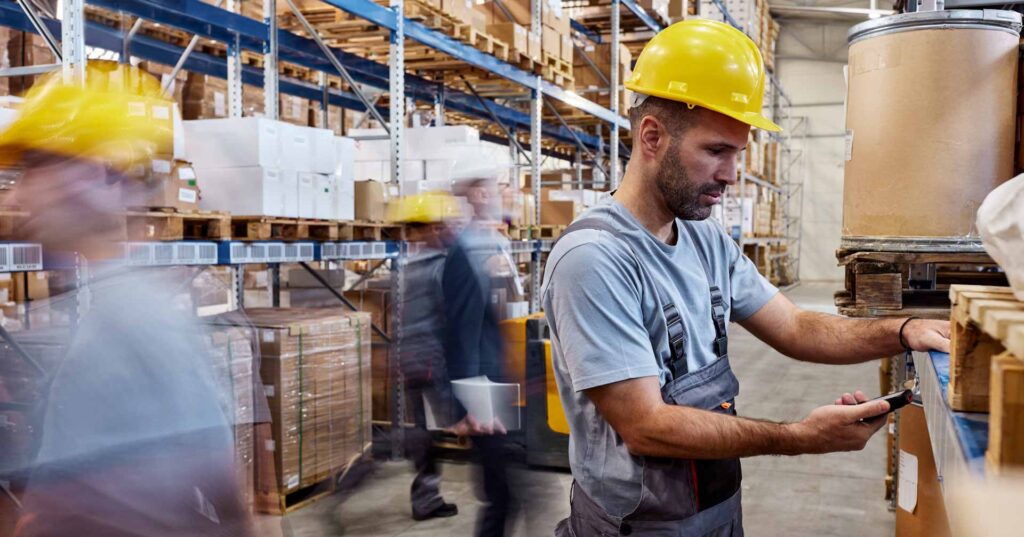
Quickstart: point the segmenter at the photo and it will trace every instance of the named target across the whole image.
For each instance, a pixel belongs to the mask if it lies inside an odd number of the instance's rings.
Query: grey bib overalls
[[[743,537],[740,495],[741,472],[739,459],[699,460],[653,457],[636,457],[643,465],[643,478],[640,500],[635,510],[624,517],[611,516],[573,483],[570,517],[560,522],[555,531],[556,537],[587,537],[629,535],[660,537]],[[717,360],[697,371],[688,371],[682,343],[686,337],[684,326],[674,305],[665,301],[666,293],[659,293],[667,324],[671,355],[671,378],[660,390],[666,404],[687,406],[736,416],[735,401],[739,386],[728,360],[724,297],[712,277],[710,267],[702,251],[697,249],[708,284],[716,336],[714,343]],[[618,236],[617,230],[602,220],[585,218],[570,225],[561,237],[579,229],[600,229]],[[695,243],[699,240],[692,228],[683,224]],[[637,259],[642,271],[644,265]]]

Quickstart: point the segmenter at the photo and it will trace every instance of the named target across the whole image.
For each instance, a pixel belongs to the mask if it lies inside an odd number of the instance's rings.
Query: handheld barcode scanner
[[[889,402],[889,411],[867,419],[872,420],[878,417],[895,411],[911,403],[914,397],[914,391],[911,389],[905,389],[900,391],[873,399],[860,404],[867,404],[882,400]]]

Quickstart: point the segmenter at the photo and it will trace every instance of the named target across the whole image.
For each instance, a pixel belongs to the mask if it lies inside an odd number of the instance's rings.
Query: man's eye
[[[725,150],[722,148],[711,148],[707,150],[713,155],[717,156],[723,154]]]

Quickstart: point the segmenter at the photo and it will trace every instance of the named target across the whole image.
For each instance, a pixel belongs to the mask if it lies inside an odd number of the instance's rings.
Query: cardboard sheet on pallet
[[[370,385],[370,315],[363,312],[339,314],[332,310],[267,308],[246,310],[249,319],[257,330],[261,359],[261,375],[272,418],[278,485],[283,494],[318,483],[344,469],[353,459],[361,454],[370,437],[371,390]]]

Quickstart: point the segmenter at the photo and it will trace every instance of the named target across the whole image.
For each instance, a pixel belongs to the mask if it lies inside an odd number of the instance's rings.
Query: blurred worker
[[[170,151],[171,129],[168,122],[153,122],[158,106],[170,112],[170,103],[162,99],[158,82],[131,67],[108,65],[105,69],[89,66],[84,86],[62,84],[59,73],[29,90],[16,121],[0,134],[0,165],[24,168],[15,192],[20,204],[29,214],[20,230],[22,239],[37,242],[56,259],[72,257],[87,261],[91,270],[73,296],[75,324],[65,357],[51,376],[38,454],[26,491],[16,535],[250,535],[251,522],[243,509],[235,477],[231,421],[222,408],[203,334],[190,312],[173,309],[174,298],[182,291],[181,277],[152,269],[130,270],[123,265],[123,192],[147,188],[141,183],[153,154]]]
[[[417,472],[411,488],[412,515],[415,520],[455,516],[458,512],[457,506],[444,501],[440,493],[440,469],[436,460],[437,453],[434,447],[435,431],[454,425],[451,387],[445,357],[445,317],[442,281],[447,248],[454,240],[456,231],[451,227],[459,213],[456,200],[444,192],[402,197],[392,205],[391,220],[405,224],[408,243],[412,251],[402,267],[402,281],[398,349],[399,363],[404,375],[407,404],[411,410],[416,427],[406,432],[407,452]]]
[[[551,331],[556,379],[571,430],[569,459],[574,479],[570,517],[559,524],[556,535],[634,535],[742,536],[739,457],[859,450],[885,422],[886,402],[852,406],[867,400],[862,393],[844,394],[835,405],[817,408],[799,423],[773,423],[736,417],[737,380],[729,366],[727,323],[738,322],[764,342],[797,360],[848,365],[908,350],[948,349],[948,322],[902,319],[858,320],[800,310],[763,278],[721,227],[707,219],[728,185],[735,184],[737,155],[745,148],[751,126],[777,132],[780,128],[761,115],[765,68],[756,45],[740,31],[720,22],[694,20],[677,23],[657,34],[642,51],[626,87],[637,94],[630,115],[633,149],[619,190],[573,223],[554,247],[547,262],[542,299]]]
[[[501,212],[498,190],[499,169],[488,163],[456,167],[453,183],[453,193],[464,198],[472,210],[469,221],[449,250],[443,282],[449,327],[446,350],[453,379],[486,376],[493,381],[506,380],[501,367],[503,352],[499,324],[500,317],[493,304],[492,295],[501,279],[514,279],[513,284],[518,287],[517,270],[509,255],[509,242],[496,229]],[[480,469],[483,496],[487,504],[478,521],[477,534],[483,536],[502,536],[512,516],[513,500],[507,472],[505,430],[496,433],[473,436],[473,444]]]

